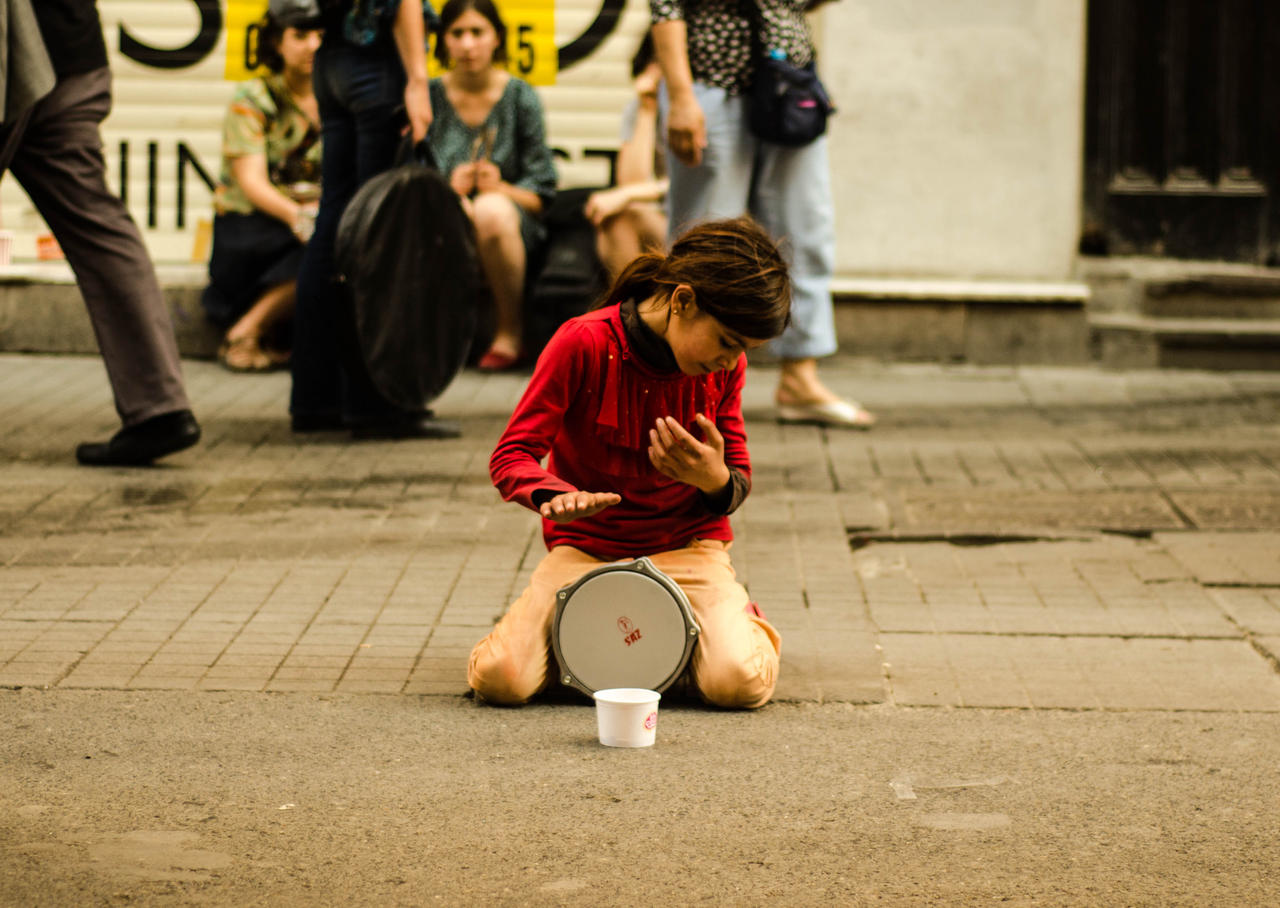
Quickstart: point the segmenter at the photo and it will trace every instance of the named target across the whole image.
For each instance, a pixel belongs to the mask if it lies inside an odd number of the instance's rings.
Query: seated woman
[[[540,218],[554,196],[556,173],[546,141],[541,104],[531,86],[496,66],[506,60],[506,27],[492,0],[449,0],[441,11],[435,55],[449,71],[431,82],[430,93],[434,117],[427,135],[437,164],[461,198],[476,228],[478,254],[496,309],[496,331],[490,348],[479,361],[479,368],[491,371],[511,368],[520,361],[523,327],[522,309],[527,266],[530,256],[546,240],[546,229]]]
[[[321,151],[319,119],[311,81],[313,59],[321,41],[316,4],[295,0],[272,0],[258,33],[258,58],[271,72],[239,85],[224,119],[222,172],[216,195],[209,283],[201,299],[209,319],[225,331],[218,361],[233,371],[265,371],[282,366],[289,360],[283,346],[295,300],[296,278],[318,205]]]
[[[661,70],[655,59],[651,33],[647,32],[632,62],[632,83],[635,96],[624,111],[621,141],[616,163],[616,186],[592,193],[583,210],[596,229],[597,252],[611,276],[615,277],[635,258],[642,253],[663,247],[668,229],[666,213],[663,204],[667,191],[665,130],[662,126]]]

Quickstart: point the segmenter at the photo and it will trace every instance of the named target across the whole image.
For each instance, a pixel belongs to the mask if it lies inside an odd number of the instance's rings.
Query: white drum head
[[[607,565],[592,571],[559,592],[553,630],[553,648],[561,670],[561,682],[590,694],[599,689],[625,687],[663,691],[674,682],[687,663],[699,632],[686,596],[678,586],[644,557],[632,562]]]

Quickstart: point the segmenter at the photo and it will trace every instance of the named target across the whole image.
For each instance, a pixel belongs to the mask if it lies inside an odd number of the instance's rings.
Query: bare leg
[[[605,221],[597,230],[597,253],[611,276],[615,277],[637,256],[651,249],[660,249],[664,243],[667,227],[665,215],[657,205],[634,203],[623,211]]]
[[[490,351],[515,358],[522,348],[523,296],[526,269],[526,255],[520,232],[520,215],[516,204],[505,196],[495,193],[487,193],[476,197],[472,205],[472,215],[476,230],[479,257],[494,300],[497,326]]]
[[[259,299],[227,332],[227,339],[232,340],[246,336],[259,339],[271,329],[292,316],[296,300],[296,281],[291,281],[270,288]]]
[[[612,277],[616,277],[642,250],[640,240],[632,221],[625,211],[606,220],[596,231],[596,248],[601,261]]]
[[[287,362],[287,356],[266,351],[261,346],[262,337],[267,330],[292,314],[296,299],[296,280],[270,287],[255,303],[226,333],[220,359],[228,368],[237,371],[264,371]]]

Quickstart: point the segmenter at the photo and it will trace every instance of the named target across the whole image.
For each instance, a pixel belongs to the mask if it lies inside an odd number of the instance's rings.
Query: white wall
[[[840,108],[830,136],[833,180],[838,222],[838,269],[842,275],[1061,278],[1069,273],[1077,240],[1081,192],[1085,0],[842,0],[820,12],[820,68]]]
[[[1085,0],[841,0],[822,9],[817,20],[822,71],[840,107],[830,137],[838,222],[838,269],[842,275],[1062,278],[1069,272],[1076,240],[1080,190]],[[137,38],[159,47],[181,47],[198,31],[199,19],[193,0],[99,0],[116,86],[116,108],[104,126],[110,185],[119,189],[120,141],[128,141],[128,202],[154,256],[161,262],[189,261],[198,219],[210,217],[211,195],[188,166],[182,228],[178,226],[178,142],[183,143],[214,178],[219,168],[220,121],[233,84],[225,79],[226,38],[199,64],[167,71],[140,65],[117,52],[121,23]],[[591,57],[539,90],[547,110],[549,139],[571,155],[560,167],[563,186],[604,183],[607,165],[583,155],[587,148],[616,147],[619,114],[628,97],[628,63],[648,20],[648,0],[628,0],[621,26]],[[22,260],[33,257],[42,222],[11,176],[0,189],[2,225],[16,231],[15,255]],[[601,0],[554,0],[556,44],[564,46],[593,20]],[[156,142],[155,227],[150,227],[148,144]]]

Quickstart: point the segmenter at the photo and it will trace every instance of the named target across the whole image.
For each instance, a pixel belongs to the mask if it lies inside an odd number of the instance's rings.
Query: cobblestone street
[[[1263,374],[1106,373],[1089,370],[880,367],[840,360],[830,380],[881,413],[883,423],[869,434],[779,426],[768,418],[771,369],[753,367],[746,402],[755,471],[753,496],[736,518],[738,570],[787,641],[778,699],[968,706],[1278,710],[1280,699],[1280,379]],[[234,377],[205,362],[186,365],[207,441],[155,469],[94,471],[75,467],[68,455],[77,440],[113,431],[99,363],[95,359],[5,356],[0,361],[6,431],[0,451],[8,476],[0,501],[0,685],[48,688],[247,690],[461,695],[466,654],[518,590],[543,550],[534,515],[500,501],[487,480],[487,457],[525,378],[464,373],[440,402],[439,411],[464,423],[464,438],[445,442],[351,443],[342,435],[294,438],[284,420],[288,376]]]

